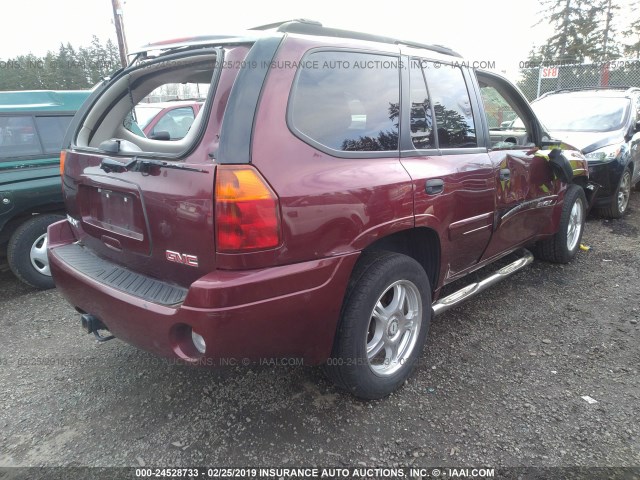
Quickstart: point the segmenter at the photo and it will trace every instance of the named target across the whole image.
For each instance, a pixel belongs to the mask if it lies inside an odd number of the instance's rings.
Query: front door
[[[536,138],[537,132],[534,118],[529,109],[522,105],[523,98],[499,77],[491,75],[478,74],[479,85],[486,113],[490,137],[489,156],[491,160],[496,188],[496,213],[493,237],[482,259],[489,259],[503,252],[524,244],[538,233],[544,231],[551,218],[553,207],[558,201],[559,180],[554,180],[554,174],[546,159],[536,155]]]

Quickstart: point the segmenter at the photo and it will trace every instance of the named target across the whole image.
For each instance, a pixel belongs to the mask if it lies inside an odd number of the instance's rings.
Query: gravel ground
[[[8,271],[0,272],[0,338],[0,466],[214,466],[398,466],[640,466],[640,384],[640,324],[640,242],[640,194],[633,195],[628,217],[617,221],[589,218],[583,242],[592,247],[567,266],[539,262],[433,321],[428,343],[417,371],[401,390],[384,400],[365,403],[336,391],[315,367],[259,367],[217,370],[187,367],[157,358],[116,340],[101,345],[80,331],[79,317],[56,291],[37,292],[17,282]],[[590,396],[598,402],[590,404],[581,397]]]

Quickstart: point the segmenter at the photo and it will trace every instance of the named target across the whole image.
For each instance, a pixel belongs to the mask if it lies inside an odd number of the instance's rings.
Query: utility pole
[[[608,49],[608,43],[610,30],[611,14],[611,0],[608,0],[607,6],[605,28],[604,35],[602,64],[601,71],[600,86],[608,86],[609,82],[609,74]]]
[[[123,16],[123,12],[120,4],[120,0],[111,0],[113,9],[113,14],[116,31],[119,50],[120,59],[122,67],[124,67],[128,64],[127,57],[128,51],[124,29]]]
[[[566,0],[566,2],[563,20],[562,29],[562,34],[560,54],[560,65],[564,64],[564,58],[566,54],[567,44],[567,30],[569,27],[571,0]],[[561,76],[559,73],[557,84],[557,89],[560,89],[561,83]]]
[[[611,12],[612,4],[611,0],[608,0],[607,6],[605,26],[603,46],[603,60],[607,61],[608,57],[608,44],[610,29],[610,25],[612,17]]]

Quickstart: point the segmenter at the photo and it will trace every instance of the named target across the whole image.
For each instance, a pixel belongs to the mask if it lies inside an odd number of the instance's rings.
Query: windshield
[[[135,107],[135,113],[137,122],[140,128],[145,128],[151,121],[163,108],[161,107],[153,107],[141,106],[139,105]]]
[[[533,102],[531,106],[544,125],[551,131],[610,131],[622,128],[629,102],[627,98],[603,97],[595,97],[560,95],[552,95],[539,101]]]

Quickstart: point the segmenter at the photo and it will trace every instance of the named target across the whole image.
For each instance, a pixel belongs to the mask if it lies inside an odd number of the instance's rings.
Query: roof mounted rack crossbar
[[[347,30],[337,29],[324,27],[320,22],[307,19],[297,19],[269,24],[251,28],[250,30],[262,30],[277,29],[278,32],[287,33],[291,33],[352,39],[407,46],[426,49],[449,56],[462,57],[458,53],[446,47],[439,45],[424,44],[411,41],[407,41],[389,37],[366,33]]]

